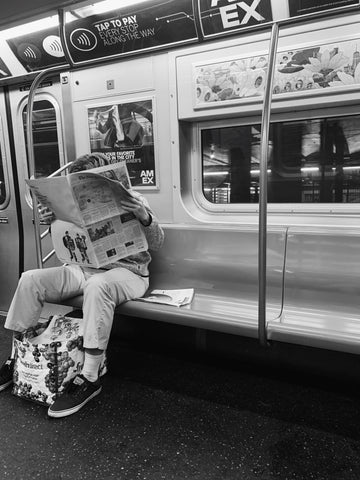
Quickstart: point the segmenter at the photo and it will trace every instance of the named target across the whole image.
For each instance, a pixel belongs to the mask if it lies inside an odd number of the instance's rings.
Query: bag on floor
[[[83,319],[66,316],[55,315],[46,322],[40,323],[26,331],[20,340],[14,339],[15,345],[15,360],[13,394],[22,398],[28,399],[44,405],[51,405],[62,392],[71,379],[75,377],[81,370],[84,362],[83,335]],[[106,371],[106,360],[101,364],[100,375],[104,375]]]

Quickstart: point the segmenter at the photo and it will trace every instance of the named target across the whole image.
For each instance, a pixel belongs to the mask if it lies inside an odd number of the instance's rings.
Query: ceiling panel
[[[23,20],[30,21],[46,14],[55,13],[58,8],[76,4],[79,3],[85,3],[78,0],[16,0],[6,1],[2,0],[1,2],[0,29],[4,29],[21,23]]]

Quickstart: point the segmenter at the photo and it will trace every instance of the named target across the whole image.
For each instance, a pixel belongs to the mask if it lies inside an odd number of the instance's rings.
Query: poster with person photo
[[[153,99],[143,99],[117,103],[110,103],[93,106],[87,109],[90,144],[91,152],[104,152],[113,163],[125,160],[132,186],[136,188],[141,187],[157,187],[155,160]]]

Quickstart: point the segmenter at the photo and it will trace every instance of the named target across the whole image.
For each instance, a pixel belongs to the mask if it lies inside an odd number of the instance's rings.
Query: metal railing
[[[279,31],[278,23],[273,23],[270,41],[269,58],[267,76],[264,95],[264,99],[261,128],[261,148],[260,161],[259,188],[260,192],[259,199],[259,239],[258,262],[259,293],[258,310],[258,330],[259,340],[262,345],[267,345],[266,320],[266,307],[267,253],[267,169],[269,153],[269,140],[270,114],[272,95],[272,89],[275,65]]]
[[[33,110],[35,94],[36,89],[45,78],[55,73],[60,73],[69,67],[64,65],[59,67],[50,68],[39,73],[31,85],[28,96],[28,101],[26,115],[27,133],[27,150],[29,170],[29,177],[35,177],[35,158],[33,140]],[[43,267],[42,247],[41,240],[45,237],[40,234],[40,225],[38,209],[33,207],[38,204],[35,195],[31,192],[33,211],[33,215],[35,236],[36,256],[38,269]]]
[[[317,12],[298,17],[284,19],[277,22],[273,22],[270,40],[268,69],[264,95],[263,111],[261,129],[261,152],[260,163],[259,186],[260,193],[259,198],[259,238],[258,261],[258,334],[260,343],[264,346],[268,346],[267,333],[266,308],[267,262],[267,183],[268,177],[267,170],[269,151],[269,135],[273,80],[280,27],[303,24],[301,23],[312,22],[336,16],[347,15],[352,12],[358,13],[360,9],[360,5],[340,7],[333,10]]]

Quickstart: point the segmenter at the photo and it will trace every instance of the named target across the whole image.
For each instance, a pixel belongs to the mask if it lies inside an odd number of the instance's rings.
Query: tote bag
[[[15,357],[13,394],[22,398],[34,401],[44,405],[51,405],[62,392],[68,383],[81,371],[84,361],[83,336],[83,319],[66,316],[56,315],[44,323],[40,323],[25,332],[20,340],[14,339],[15,345]],[[100,369],[100,375],[104,375],[106,371],[106,361],[104,360]]]

